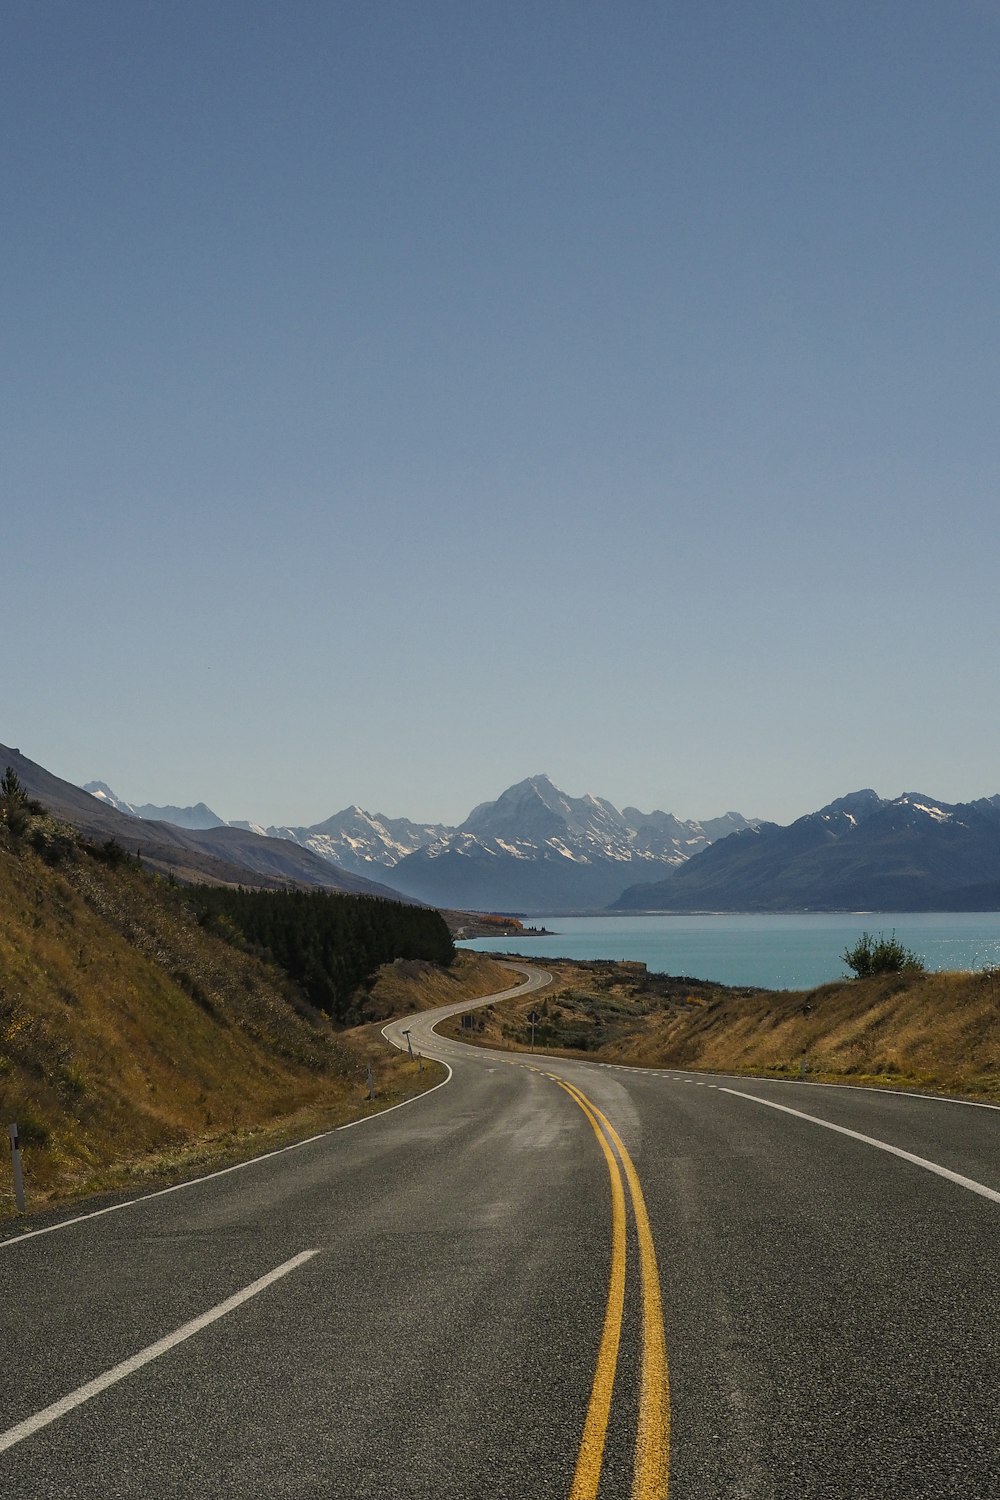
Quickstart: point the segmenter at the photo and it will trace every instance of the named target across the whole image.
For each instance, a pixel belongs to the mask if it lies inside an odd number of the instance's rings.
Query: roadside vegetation
[[[418,1005],[424,988],[438,1004],[507,986],[509,972],[476,955],[461,954],[449,967],[392,947],[381,912],[366,925],[402,957],[380,969],[385,947],[353,961],[354,989],[337,992],[345,999],[335,1023],[265,942],[192,901],[190,889],[147,871],[114,843],[93,846],[50,818],[6,777],[0,787],[0,1218],[14,1211],[5,1126],[19,1124],[29,1208],[89,1193],[176,1179],[204,1166],[235,1160],[403,1100],[444,1076],[438,1065],[413,1063],[382,1040],[377,1022]],[[372,1065],[376,1099],[368,1101],[368,1065]],[[360,906],[395,906],[356,898]]]
[[[364,994],[379,967],[398,958],[451,965],[456,951],[445,921],[437,910],[390,901],[318,891],[268,891],[201,886],[191,888],[186,894],[202,926],[273,961],[292,978],[313,1005],[337,1023],[350,1025],[360,1020]]]
[[[845,950],[842,959],[856,978],[869,978],[877,975],[891,973],[914,973],[923,972],[924,964],[917,954],[907,948],[896,938],[895,931],[887,939],[883,932],[874,937],[865,930],[855,945]]]
[[[510,1001],[448,1024],[448,1033],[488,1045],[528,1050],[530,1042],[529,1012],[536,1012],[535,1043],[537,1051],[551,1050],[635,1065],[786,1077],[916,1088],[1000,1101],[1000,968],[970,973],[929,973],[909,968],[836,982],[803,992],[738,988],[646,972],[642,964],[543,962],[556,979],[553,988],[524,1000]]]

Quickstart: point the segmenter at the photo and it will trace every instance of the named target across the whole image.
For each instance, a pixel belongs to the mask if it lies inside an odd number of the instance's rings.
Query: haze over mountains
[[[104,782],[94,781],[85,784],[83,789],[108,805],[127,815],[145,820],[169,822],[175,826],[192,829],[204,829],[236,825],[229,825],[201,801],[193,807],[157,806],[151,804],[135,805],[122,800]]]

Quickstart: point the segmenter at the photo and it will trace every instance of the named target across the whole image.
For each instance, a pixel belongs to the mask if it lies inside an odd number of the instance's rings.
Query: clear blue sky
[[[956,800],[1000,792],[997,581],[1000,353],[1000,5],[984,0],[661,0],[657,3],[271,0],[2,0],[0,22],[3,619],[0,738],[72,781],[102,778],[132,801],[209,802],[223,817],[309,824],[352,801],[390,814],[455,821],[514,781],[543,769],[568,791],[703,817],[731,808],[784,822],[860,785]]]

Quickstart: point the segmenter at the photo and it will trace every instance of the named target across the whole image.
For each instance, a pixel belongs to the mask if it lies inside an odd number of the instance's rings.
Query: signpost
[[[528,1016],[531,1027],[531,1040],[530,1049],[533,1054],[535,1041],[535,1027],[540,1019],[539,1013],[533,1009]]]
[[[8,1127],[12,1157],[12,1170],[15,1200],[19,1212],[23,1214],[26,1210],[23,1176],[20,1143],[17,1123],[11,1123]]]

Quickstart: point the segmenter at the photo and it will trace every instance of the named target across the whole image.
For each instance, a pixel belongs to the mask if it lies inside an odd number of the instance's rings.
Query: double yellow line
[[[670,1421],[669,1387],[659,1275],[649,1219],[638,1175],[623,1142],[609,1120],[581,1091],[554,1074],[548,1075],[575,1100],[592,1126],[608,1166],[612,1198],[612,1248],[608,1298],[592,1389],[569,1500],[597,1500],[623,1322],[626,1276],[626,1215],[623,1170],[635,1221],[640,1264],[642,1304],[642,1358],[639,1408],[631,1500],[664,1500],[668,1493]]]

